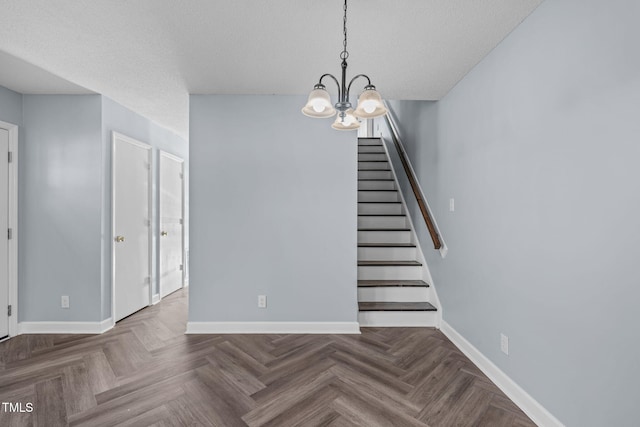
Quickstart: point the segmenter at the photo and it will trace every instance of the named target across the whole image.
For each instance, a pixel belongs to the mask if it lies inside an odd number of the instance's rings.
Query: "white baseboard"
[[[103,333],[111,329],[115,326],[115,321],[114,323],[113,318],[110,317],[100,322],[100,327],[101,329],[99,333]]]
[[[70,321],[50,322],[46,321],[38,322],[20,322],[18,325],[19,334],[101,334],[107,331],[113,327],[113,322],[111,318],[109,318],[99,322],[78,322]]]
[[[564,425],[492,362],[445,321],[443,319],[441,330],[449,340],[453,343],[493,382],[528,416],[539,426],[550,427],[564,427]]]
[[[160,302],[161,300],[160,295],[158,294],[154,294],[152,298],[152,303],[150,304],[154,305]]]
[[[186,333],[189,334],[360,334],[360,331],[358,322],[188,322]]]

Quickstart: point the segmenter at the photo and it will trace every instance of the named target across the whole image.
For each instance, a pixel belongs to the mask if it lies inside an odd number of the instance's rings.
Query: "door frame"
[[[8,301],[12,308],[12,313],[8,320],[9,331],[8,329],[9,338],[19,334],[18,327],[18,144],[19,138],[18,133],[19,129],[18,125],[2,121],[0,121],[0,128],[7,130],[9,134],[9,151],[11,154],[11,161],[8,166],[9,173],[8,180],[8,226],[12,231],[11,239],[8,242]],[[4,313],[4,308],[0,308],[0,312]]]
[[[147,150],[147,155],[148,205],[148,273],[149,287],[148,306],[152,305],[153,286],[152,275],[152,244],[153,244],[151,223],[152,213],[152,185],[153,181],[152,172],[152,146],[112,130],[111,165],[111,234],[110,238],[111,248],[111,316],[113,326],[116,322],[115,311],[116,303],[115,280],[115,273],[116,269],[115,262],[115,246],[114,241],[115,237],[116,203],[116,189],[115,185],[116,171],[116,139]]]
[[[181,172],[182,176],[181,183],[181,203],[182,231],[181,229],[182,238],[181,253],[182,267],[181,289],[185,288],[185,273],[186,269],[185,250],[185,179],[184,175],[185,171],[184,167],[185,163],[184,159],[159,149],[158,174],[158,234],[160,234],[162,226],[161,204],[162,192],[162,169],[160,160],[162,156],[180,162],[181,166]],[[161,274],[162,276],[161,235],[158,239],[158,295],[160,301],[163,297],[162,290],[162,285]]]

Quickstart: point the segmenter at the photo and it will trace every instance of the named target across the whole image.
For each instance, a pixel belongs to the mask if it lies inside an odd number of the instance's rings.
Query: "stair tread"
[[[398,192],[398,190],[396,189],[358,189],[358,191],[371,191],[388,192]]]
[[[358,231],[411,231],[411,229],[409,228],[358,228]]]
[[[416,246],[415,244],[411,243],[358,243],[358,247],[408,247],[415,248]]]
[[[358,201],[358,203],[376,203],[381,204],[379,203],[388,204],[400,204],[403,202],[397,201]]]
[[[364,217],[368,216],[377,217],[406,217],[406,214],[358,214],[359,218],[360,216]]]
[[[391,169],[358,169],[358,171],[375,171],[384,172],[391,171]]]
[[[431,304],[427,302],[359,302],[359,311],[437,311],[437,309]]]
[[[376,179],[371,178],[367,179],[358,179],[358,181],[394,181],[396,180],[392,178],[388,178],[382,179],[383,178]]]
[[[358,280],[358,287],[427,287],[431,286],[428,283],[421,280]]]
[[[380,267],[387,266],[422,266],[422,263],[414,260],[399,260],[397,261],[358,261],[358,266],[382,266]]]
[[[384,159],[386,160],[358,160],[358,162],[388,162],[388,159]]]

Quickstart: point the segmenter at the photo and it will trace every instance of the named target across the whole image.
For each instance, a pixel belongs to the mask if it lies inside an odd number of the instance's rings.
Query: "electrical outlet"
[[[500,348],[503,353],[507,355],[509,354],[509,340],[508,336],[507,336],[502,333],[500,335]]]
[[[66,309],[70,308],[70,303],[69,296],[64,295],[62,296],[61,297],[61,308],[65,308]]]
[[[259,295],[258,298],[258,308],[266,308],[267,306],[267,299],[266,295]]]
[[[450,198],[449,201],[449,210],[450,212],[454,212],[455,210],[455,202],[454,198]]]

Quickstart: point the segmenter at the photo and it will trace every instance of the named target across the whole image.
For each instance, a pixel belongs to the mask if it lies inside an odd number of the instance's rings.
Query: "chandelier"
[[[380,96],[369,77],[364,74],[359,74],[352,78],[347,86],[346,81],[347,59],[349,55],[347,48],[347,0],[344,1],[343,35],[344,33],[343,50],[340,55],[342,72],[341,77],[341,85],[336,77],[331,74],[323,74],[309,96],[306,104],[302,110],[303,115],[314,118],[329,118],[339,113],[331,127],[337,130],[354,130],[360,127],[359,119],[365,119],[379,117],[387,113]],[[353,83],[357,78],[363,78],[367,80],[367,84],[358,99],[357,108],[353,109],[349,99],[350,90]],[[333,79],[338,87],[338,102],[332,105],[329,93],[322,81],[326,77]]]

